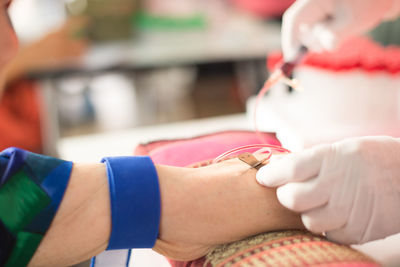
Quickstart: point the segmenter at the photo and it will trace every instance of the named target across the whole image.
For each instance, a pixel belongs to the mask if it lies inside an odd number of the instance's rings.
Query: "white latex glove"
[[[400,0],[301,0],[297,0],[285,13],[283,17],[282,32],[282,47],[284,56],[286,60],[292,60],[296,55],[302,43],[312,51],[332,50],[340,43],[350,36],[358,35],[371,29],[379,24],[383,19],[390,19],[400,15]]]
[[[316,233],[325,233],[329,239],[346,244],[356,244],[378,239],[400,232],[400,140],[389,137],[364,137],[345,140],[329,145],[321,145],[301,152],[288,155],[275,160],[260,169],[257,174],[257,180],[260,184],[270,187],[278,187],[277,196],[281,204],[291,210],[301,213],[302,221],[307,229]]]

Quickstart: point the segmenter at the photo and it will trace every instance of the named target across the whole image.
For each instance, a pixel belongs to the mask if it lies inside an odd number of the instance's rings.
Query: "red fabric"
[[[29,81],[19,81],[6,88],[0,100],[0,150],[13,146],[32,151],[33,152],[41,152],[42,143],[41,142],[40,120],[39,105],[37,99],[34,83]]]
[[[348,40],[335,51],[331,52],[315,53],[309,53],[305,58],[301,65],[324,69],[331,71],[346,71],[356,69],[360,69],[367,72],[373,72],[382,71],[395,74],[400,72],[400,47],[396,46],[392,46],[384,47],[367,38],[361,37]],[[273,70],[282,59],[282,53],[278,52],[269,55],[267,65],[269,70]]]
[[[255,133],[251,131],[227,131],[201,136],[195,138],[172,140],[166,140],[158,141],[138,146],[135,150],[135,155],[149,155],[155,163],[160,164],[183,167],[188,166],[194,163],[210,160],[231,149],[246,145],[261,143],[259,139]],[[280,146],[280,143],[276,138],[275,134],[271,133],[262,133],[269,144]]]

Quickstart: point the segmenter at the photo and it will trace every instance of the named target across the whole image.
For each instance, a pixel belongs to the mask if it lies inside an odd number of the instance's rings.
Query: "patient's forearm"
[[[161,195],[161,204],[160,240],[155,249],[173,258],[186,259],[194,259],[206,254],[209,249],[216,245],[240,239],[257,233],[280,229],[297,228],[303,228],[299,216],[282,207],[276,199],[274,190],[268,189],[259,185],[255,179],[256,171],[238,160],[232,160],[223,163],[197,169],[162,166],[156,166],[159,179]],[[70,265],[89,258],[103,251],[107,246],[111,228],[110,201],[105,164],[74,164],[69,184],[60,207],[49,229],[30,263],[31,266],[61,266]]]
[[[237,159],[197,169],[187,169],[185,182],[179,183],[170,180],[179,179],[179,175],[160,181],[161,185],[163,202],[160,232],[160,241],[155,249],[175,259],[192,259],[202,256],[214,245],[238,240],[258,233],[283,229],[300,229],[304,228],[298,215],[286,209],[277,201],[275,191],[261,186],[255,180],[256,171]],[[173,173],[174,167],[159,166],[158,169],[169,169],[169,173]],[[168,192],[174,192],[173,198],[168,197]],[[174,232],[170,232],[170,225],[174,225]],[[170,244],[164,244],[162,240],[170,240]],[[177,173],[180,168],[175,168]]]
[[[247,171],[239,172],[238,176],[231,177],[222,175],[218,178],[213,190],[209,194],[207,199],[208,205],[221,205],[226,207],[220,210],[216,208],[205,212],[212,212],[211,217],[217,217],[217,213],[221,213],[222,217],[220,222],[232,228],[226,229],[237,235],[227,237],[226,241],[229,242],[262,232],[286,229],[301,229],[303,226],[299,215],[292,212],[282,206],[277,200],[275,190],[259,186],[255,179],[256,169],[248,169]]]

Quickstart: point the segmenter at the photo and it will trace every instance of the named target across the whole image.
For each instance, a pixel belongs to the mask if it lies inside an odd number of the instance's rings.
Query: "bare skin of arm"
[[[260,186],[255,179],[256,170],[236,159],[197,169],[186,169],[163,166],[158,166],[159,170],[171,173],[176,172],[168,179],[161,179],[160,184],[163,207],[159,239],[153,249],[168,257],[179,260],[192,260],[203,256],[217,245],[242,239],[249,236],[268,231],[290,229],[304,229],[300,216],[283,207],[277,200],[275,190]]]
[[[239,160],[235,159],[218,164],[196,169],[164,166],[156,166],[160,185],[162,208],[159,238],[154,249],[162,254],[174,259],[187,260],[195,259],[204,255],[216,245],[241,239],[248,236],[267,231],[282,229],[298,229],[303,227],[299,216],[282,207],[278,202],[275,195],[275,191],[258,185],[255,179],[256,170],[250,168]],[[70,182],[61,205],[51,226],[31,261],[29,266],[65,266],[80,262],[98,254],[106,248],[111,229],[111,223],[108,186],[105,166],[101,164],[75,164],[71,175]]]
[[[111,218],[110,201],[106,168],[104,164],[74,164],[68,186],[61,204],[51,225],[28,266],[68,266],[85,260],[100,253],[106,249],[111,229]]]

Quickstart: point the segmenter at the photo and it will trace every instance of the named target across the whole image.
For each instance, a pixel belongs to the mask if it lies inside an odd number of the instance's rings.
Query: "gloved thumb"
[[[290,182],[301,182],[317,176],[320,170],[324,154],[330,147],[326,145],[316,146],[298,153],[289,154],[278,158],[272,158],[269,164],[263,167],[257,172],[256,177],[257,181],[262,185],[270,187],[277,187]]]
[[[259,169],[256,175],[256,180],[257,180],[259,184],[270,187],[276,187],[284,184],[287,182],[287,178],[281,171],[285,164],[285,160],[281,159],[271,159],[271,161],[265,166]]]

